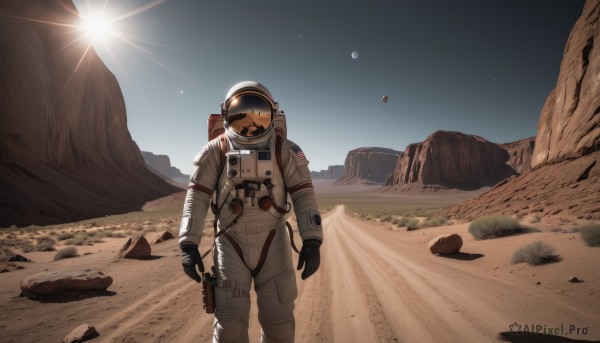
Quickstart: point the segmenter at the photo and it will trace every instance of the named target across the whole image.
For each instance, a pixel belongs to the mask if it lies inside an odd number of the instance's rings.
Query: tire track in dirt
[[[424,248],[423,255],[414,253],[414,246],[407,247],[403,242],[389,239],[390,235],[384,230],[370,231],[360,226],[360,222],[347,217],[339,207],[336,212],[340,225],[333,225],[331,229],[343,231],[343,235],[337,235],[336,238],[342,240],[344,248],[353,252],[353,256],[374,288],[387,318],[404,341],[493,341],[498,339],[498,332],[508,331],[508,325],[516,321],[525,322],[554,323],[565,318],[573,318],[574,312],[579,314],[575,320],[582,324],[596,322],[594,318],[585,315],[570,306],[550,301],[535,293],[497,278],[470,270],[466,264],[459,265],[457,261],[432,258]],[[542,309],[536,312],[535,317],[521,318],[519,313],[532,313],[526,309],[531,306],[538,306]]]
[[[171,342],[175,339],[184,342],[194,341],[203,336],[202,332],[206,326],[212,327],[212,318],[204,314],[198,306],[197,300],[192,298],[200,295],[199,286],[183,274],[175,280],[164,285],[150,292],[146,295],[113,315],[107,320],[96,325],[99,331],[110,333],[101,336],[100,340],[104,342]],[[188,313],[187,319],[181,322],[182,316],[177,313]],[[164,330],[164,325],[155,325],[154,324],[169,323],[169,330]],[[172,309],[177,309],[176,314]]]

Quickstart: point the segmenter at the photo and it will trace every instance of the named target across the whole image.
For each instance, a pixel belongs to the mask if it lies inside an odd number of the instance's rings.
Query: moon
[[[357,51],[353,51],[351,54],[352,59],[357,59],[359,57],[359,53]]]

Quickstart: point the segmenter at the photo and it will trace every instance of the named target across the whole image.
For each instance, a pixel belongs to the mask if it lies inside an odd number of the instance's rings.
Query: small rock
[[[12,271],[20,269],[24,269],[24,267],[19,265],[17,265],[14,263],[7,262],[5,263],[0,263],[0,273],[3,273]]]
[[[137,235],[139,236],[130,237],[121,249],[117,252],[113,258],[112,262],[117,262],[121,258],[141,259],[145,258],[150,257],[151,253],[151,249],[150,245],[146,239],[143,235]]]
[[[557,293],[560,294],[564,294],[565,292],[565,290],[558,290]]]
[[[82,255],[90,255],[93,253],[89,252],[87,252]]]
[[[8,259],[8,262],[31,262],[31,260],[30,260],[25,257],[18,254],[16,254],[12,256]]]
[[[536,285],[541,285],[541,282],[537,281],[539,282],[536,282]]]
[[[166,230],[157,234],[150,244],[152,245],[163,242],[164,241],[175,238],[173,234],[169,231],[166,231]]]
[[[99,334],[94,327],[87,324],[83,324],[76,328],[67,335],[63,341],[63,343],[77,343],[86,341],[95,338],[99,336]]]
[[[568,281],[572,283],[574,283],[583,282],[577,278],[579,277],[573,276],[569,278]]]

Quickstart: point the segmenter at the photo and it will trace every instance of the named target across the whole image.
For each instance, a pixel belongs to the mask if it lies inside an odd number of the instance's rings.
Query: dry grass
[[[471,234],[478,240],[491,239],[512,235],[533,232],[539,230],[521,225],[519,220],[509,216],[501,215],[493,215],[491,216],[484,216],[476,219],[471,222],[468,229]]]
[[[556,262],[560,261],[560,257],[554,254],[554,247],[540,241],[535,242],[530,244],[522,247],[516,250],[513,254],[511,261],[514,264],[524,262],[528,264],[533,266],[547,263]]]
[[[581,238],[585,241],[587,245],[593,247],[600,246],[600,224],[596,223],[589,223],[579,227]]]
[[[76,247],[70,246],[72,247],[67,247],[60,250],[56,253],[54,257],[54,261],[55,261],[66,258],[74,257],[78,256]]]

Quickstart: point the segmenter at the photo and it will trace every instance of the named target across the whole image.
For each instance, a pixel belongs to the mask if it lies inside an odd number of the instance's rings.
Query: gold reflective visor
[[[225,119],[228,124],[230,129],[241,136],[252,137],[259,135],[265,132],[271,123],[273,108],[270,102],[265,98],[256,94],[241,94],[231,98],[226,108],[226,114]]]

